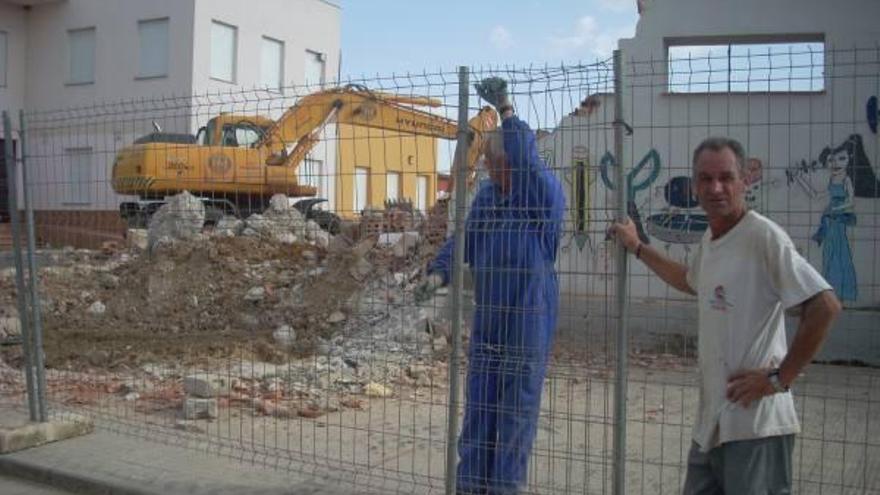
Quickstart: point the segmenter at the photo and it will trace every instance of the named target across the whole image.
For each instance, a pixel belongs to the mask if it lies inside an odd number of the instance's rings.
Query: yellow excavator
[[[196,135],[164,133],[156,126],[156,132],[140,138],[117,154],[112,171],[112,186],[116,193],[139,196],[137,202],[123,202],[120,206],[121,216],[133,225],[141,225],[163,204],[165,197],[187,191],[200,198],[206,206],[206,216],[209,222],[227,214],[242,216],[265,209],[271,196],[279,193],[294,197],[316,196],[316,189],[297,180],[297,168],[316,145],[325,126],[334,122],[386,130],[405,135],[428,136],[455,140],[457,133],[456,122],[414,107],[439,107],[442,102],[431,98],[374,92],[356,84],[317,92],[303,97],[276,121],[260,116],[223,113],[211,119]],[[467,161],[472,170],[482,147],[482,133],[497,128],[499,115],[490,107],[484,107],[469,121],[472,138]]]

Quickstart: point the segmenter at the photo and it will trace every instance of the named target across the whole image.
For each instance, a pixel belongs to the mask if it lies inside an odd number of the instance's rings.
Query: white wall
[[[241,92],[241,88],[253,88],[259,81],[260,43],[263,35],[285,41],[285,81],[301,84],[307,49],[326,53],[328,80],[335,78],[339,47],[339,8],[319,0],[274,0],[267,8],[255,9],[250,4],[230,1],[160,0],[147,2],[140,0],[71,0],[55,4],[35,6],[28,12],[0,5],[0,23],[14,23],[17,14],[31,41],[26,48],[18,51],[22,69],[16,71],[25,87],[18,98],[28,110],[55,111],[31,116],[33,131],[29,140],[31,180],[36,186],[35,207],[41,209],[116,209],[119,202],[128,198],[114,194],[109,184],[110,172],[116,151],[152,130],[152,120],[169,132],[194,132],[220,111],[257,112],[274,118],[295,101],[296,93]],[[169,18],[169,71],[167,77],[138,79],[138,20]],[[210,26],[213,18],[238,27],[238,80],[233,84],[210,80]],[[96,64],[94,84],[68,85],[68,29],[96,27]],[[71,176],[69,150],[90,147],[93,153],[92,200],[86,203],[64,201]],[[314,157],[335,165],[334,146],[316,148]]]
[[[821,272],[824,259],[823,247],[813,240],[828,203],[828,170],[820,168],[803,176],[819,195],[811,195],[787,177],[799,161],[816,161],[823,149],[840,145],[852,135],[861,135],[864,151],[876,175],[880,177],[880,154],[877,135],[868,129],[865,106],[869,96],[877,96],[880,65],[876,43],[880,36],[875,19],[880,18],[880,3],[870,0],[841,2],[781,0],[732,2],[685,0],[674,2],[651,1],[640,21],[635,38],[620,41],[625,68],[623,99],[625,120],[635,128],[634,134],[624,139],[624,163],[629,170],[653,150],[658,158],[659,175],[646,189],[637,193],[635,199],[646,227],[648,216],[674,212],[663,195],[663,188],[673,176],[689,176],[692,150],[705,136],[726,135],[742,141],[748,155],[763,163],[763,175],[752,207],[780,223],[790,234],[798,248]],[[714,35],[758,35],[823,33],[827,49],[849,50],[825,57],[825,91],[812,93],[669,94],[666,87],[665,40],[671,37]],[[613,198],[599,179],[592,200],[591,236],[584,247],[577,247],[572,232],[565,238],[559,264],[561,272],[590,273],[596,277],[562,276],[563,291],[600,295],[607,288],[600,284],[613,269],[613,252],[605,246],[603,212],[613,212]],[[880,198],[853,197],[856,224],[845,229],[857,280],[857,298],[845,301],[848,306],[876,306],[880,301],[877,232],[880,225]],[[564,166],[560,174],[570,177],[571,149],[578,144],[589,148],[589,161],[598,177],[601,157],[614,146],[610,128],[612,100],[608,100],[594,116],[565,118],[552,136],[544,139],[541,146]],[[668,297],[671,290],[652,276],[640,263],[634,263],[631,289],[634,297]],[[680,261],[687,261],[694,245],[651,236],[652,243]],[[869,49],[857,54],[850,49],[856,46]],[[647,167],[635,180],[648,178]],[[695,22],[680,22],[684,14]]]
[[[7,32],[7,53],[6,86],[0,86],[0,110],[9,111],[12,118],[17,120],[18,111],[24,107],[25,89],[25,72],[27,40],[26,18],[24,9],[20,7],[3,3],[0,3],[0,31]]]
[[[327,56],[327,81],[335,80],[337,74],[340,45],[340,7],[320,0],[261,0],[258,10],[252,3],[235,0],[195,0],[194,53],[192,72],[193,92],[197,94],[212,91],[223,92],[240,88],[254,88],[260,86],[260,53],[262,36],[267,36],[284,42],[284,80],[287,85],[303,83],[306,49],[322,53]],[[237,80],[233,83],[210,79],[210,39],[211,25],[214,20],[238,27]]]
[[[324,54],[326,58],[325,79],[332,86],[337,76],[340,45],[340,8],[332,3],[321,0],[261,0],[259,11],[251,3],[234,0],[195,0],[195,21],[194,27],[192,81],[194,95],[219,94],[216,98],[198,98],[197,121],[192,124],[197,128],[219,111],[230,111],[240,113],[258,113],[273,118],[279,117],[284,110],[295,103],[298,96],[321,89],[317,87],[303,87],[307,50]],[[237,27],[236,81],[232,82],[211,79],[211,29],[213,20]],[[283,78],[285,87],[281,93],[254,90],[261,87],[260,80],[261,43],[263,35],[284,42]],[[335,146],[329,144],[335,139],[335,127],[329,126],[320,143],[312,152],[312,157],[324,163],[327,179],[329,205],[335,204],[336,184],[332,179],[336,174],[336,159]]]
[[[29,34],[26,105],[30,110],[67,108],[105,101],[131,100],[141,97],[187,96],[192,83],[192,49],[193,6],[191,1],[169,0],[120,0],[109,2],[102,0],[72,0],[67,2],[33,7],[28,15],[28,28]],[[168,78],[138,79],[138,20],[169,17],[169,73]],[[68,50],[67,29],[96,27],[96,63],[94,84],[74,86],[66,84],[68,72]]]

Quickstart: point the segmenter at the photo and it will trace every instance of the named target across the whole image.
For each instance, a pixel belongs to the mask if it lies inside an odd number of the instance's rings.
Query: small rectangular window
[[[318,191],[319,195],[323,194],[323,178],[324,174],[323,169],[323,161],[309,158],[306,158],[301,168],[302,171],[299,177],[300,183],[315,187]]]
[[[426,212],[427,208],[428,177],[421,175],[417,177],[416,190],[416,208],[422,212]]]
[[[368,206],[368,185],[369,171],[367,168],[357,167],[355,169],[355,182],[353,203],[354,213],[360,213]]]
[[[70,148],[66,149],[68,161],[68,168],[67,181],[64,198],[65,203],[74,204],[90,204],[92,201],[93,179],[92,175],[93,161],[92,147],[82,147],[80,148]]]
[[[94,83],[95,75],[96,29],[92,26],[91,28],[68,30],[69,52],[69,65],[68,84],[89,84]]]
[[[234,83],[236,79],[237,37],[237,28],[233,26],[216,21],[212,21],[211,34],[211,78],[227,82]]]
[[[824,42],[778,42],[760,43],[745,43],[681,44],[668,46],[668,92],[673,93],[775,92],[816,92],[824,90]]]
[[[310,86],[323,88],[326,76],[325,73],[325,56],[321,53],[308,50],[306,51],[305,84]]]
[[[7,84],[7,78],[8,44],[8,34],[4,31],[0,31],[0,87],[5,87]]]
[[[400,196],[400,173],[394,172],[388,172],[386,178],[386,200],[398,200]]]
[[[283,85],[283,68],[284,46],[283,42],[267,37],[263,37],[261,49],[261,85],[267,89],[279,91]]]
[[[163,77],[168,75],[169,41],[169,19],[163,19],[138,21],[139,47],[139,68],[138,77],[143,78]]]

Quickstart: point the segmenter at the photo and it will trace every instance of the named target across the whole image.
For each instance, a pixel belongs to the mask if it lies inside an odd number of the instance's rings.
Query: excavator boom
[[[360,87],[349,86],[324,91],[305,96],[295,105],[287,110],[270,128],[258,146],[269,150],[270,155],[275,157],[275,164],[296,167],[319,141],[319,134],[330,121],[395,132],[402,134],[435,137],[443,139],[456,139],[457,125],[454,121],[413,107],[418,106],[441,107],[441,101],[424,97],[410,97],[373,92]],[[469,162],[472,166],[480,152],[479,134],[497,126],[497,114],[487,106],[470,122],[475,141],[469,157]],[[289,155],[286,151],[290,145],[296,145]]]

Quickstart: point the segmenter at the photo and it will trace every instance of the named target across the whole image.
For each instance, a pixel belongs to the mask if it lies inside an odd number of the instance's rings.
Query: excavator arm
[[[411,135],[426,136],[452,140],[457,137],[457,124],[453,121],[426,111],[413,108],[414,106],[439,107],[441,102],[427,97],[410,97],[370,91],[360,86],[347,86],[311,94],[301,98],[297,104],[287,110],[268,130],[257,146],[268,151],[267,164],[296,168],[320,140],[320,134],[326,125],[332,122],[350,124]],[[497,128],[498,114],[490,107],[485,107],[469,122],[472,133],[472,140],[468,155],[468,165],[472,169],[479,156],[482,148],[482,133]],[[290,152],[286,151],[292,144],[293,148]]]

